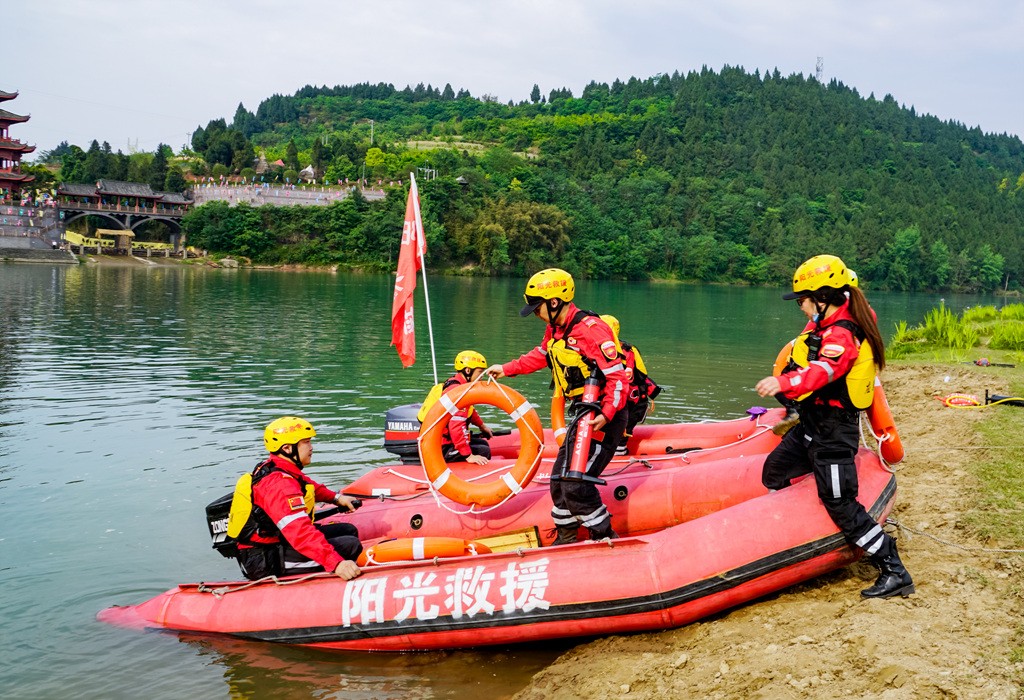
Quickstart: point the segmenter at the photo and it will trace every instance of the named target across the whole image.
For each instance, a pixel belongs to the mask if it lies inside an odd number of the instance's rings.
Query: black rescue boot
[[[880,570],[880,574],[874,585],[862,591],[861,596],[868,598],[888,598],[900,595],[905,598],[916,591],[911,577],[899,557],[894,540],[892,541],[887,554],[874,556],[870,559]]]
[[[611,527],[610,519],[598,528],[588,528],[591,540],[597,541],[605,539],[617,539],[618,536]]]
[[[569,526],[557,526],[557,536],[551,546],[561,545],[575,543],[578,541],[578,525],[573,525]]]

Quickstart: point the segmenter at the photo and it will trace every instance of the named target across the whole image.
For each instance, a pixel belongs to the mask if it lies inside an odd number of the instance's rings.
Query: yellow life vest
[[[547,357],[552,370],[552,374],[556,390],[559,394],[572,398],[582,395],[584,382],[591,374],[590,368],[580,353],[569,345],[564,338],[562,339],[549,341],[547,349]]]
[[[858,356],[850,370],[846,375],[843,383],[833,382],[818,391],[830,397],[834,394],[847,408],[865,409],[872,404],[874,392],[875,366],[871,344],[860,340],[860,329],[853,323],[844,319],[832,324],[849,329],[854,335],[859,347]],[[791,363],[802,368],[808,367],[811,362],[817,360],[821,337],[810,332],[806,332],[798,336],[793,343],[790,359]],[[806,399],[812,394],[809,392],[798,397],[798,402]],[[812,338],[816,338],[817,342],[808,343]],[[835,390],[827,390],[835,384]]]
[[[592,312],[579,310],[566,326],[561,339],[551,338],[548,342],[546,349],[547,362],[552,371],[555,394],[573,398],[582,395],[585,380],[591,375],[592,371],[591,365],[576,348],[570,338],[570,334],[575,325],[588,316],[598,316]]]
[[[445,382],[434,385],[423,402],[417,414],[418,421],[422,423],[431,407],[439,400],[444,391]],[[474,410],[471,405],[466,411],[467,419],[473,415]]]
[[[262,462],[250,473],[244,474],[237,479],[229,513],[227,532],[228,537],[245,542],[258,528],[265,531],[268,524],[276,530],[276,527],[262,511],[253,505],[253,486],[272,472],[281,470],[268,465],[268,462]],[[306,482],[302,488],[304,505],[307,514],[313,519],[315,508],[315,485]]]

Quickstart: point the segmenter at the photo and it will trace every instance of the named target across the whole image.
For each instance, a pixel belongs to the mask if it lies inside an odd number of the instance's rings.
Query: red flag
[[[416,272],[422,268],[422,257],[425,253],[425,242],[420,212],[417,188],[413,180],[409,193],[400,249],[394,292],[392,312],[392,345],[396,346],[399,357],[404,367],[408,367],[415,363],[415,334],[413,304],[413,295],[416,284]]]

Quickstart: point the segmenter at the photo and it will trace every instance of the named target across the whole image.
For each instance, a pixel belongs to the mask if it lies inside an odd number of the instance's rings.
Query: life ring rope
[[[873,427],[868,419],[865,412],[861,412],[860,428],[863,446],[876,452],[883,469],[890,473],[895,474],[898,470],[897,466],[888,462],[884,456],[882,447],[885,442],[897,439],[893,435],[884,433],[876,434]],[[874,439],[876,443],[873,447],[867,440],[866,433],[871,435]],[[865,423],[868,427],[865,433]]]
[[[445,410],[439,411],[433,409],[427,414],[437,413],[435,418],[422,426],[418,440],[421,458],[427,478],[426,483],[438,506],[455,514],[481,514],[496,509],[524,489],[536,472],[542,459],[543,431],[532,405],[517,392],[502,385],[489,376],[483,384],[489,388],[496,388],[509,409],[499,405],[497,401],[487,402],[505,411],[515,420],[520,431],[520,457],[510,471],[500,469],[465,480],[455,475],[450,466],[445,464],[439,447],[441,434],[453,415],[460,410],[459,404],[482,382],[479,378],[441,396],[438,402]],[[475,482],[500,471],[504,472],[496,481],[503,485],[504,494],[498,501],[482,505],[474,499],[496,483],[480,484]],[[440,499],[441,494],[454,501],[470,507],[466,510],[456,510]],[[427,442],[425,436],[430,436]]]

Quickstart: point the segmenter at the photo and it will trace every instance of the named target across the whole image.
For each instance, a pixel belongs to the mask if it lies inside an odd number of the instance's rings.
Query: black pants
[[[891,540],[857,500],[859,486],[855,463],[859,438],[858,411],[811,405],[800,405],[800,423],[786,433],[781,442],[767,457],[763,466],[762,483],[767,489],[776,490],[789,486],[792,479],[813,472],[819,498],[831,518],[850,544],[862,548],[869,555],[886,555],[891,545]]]
[[[470,441],[471,455],[480,455],[488,459],[491,459],[491,451],[488,440],[481,435],[477,434],[472,434]],[[443,457],[445,462],[461,462],[466,461],[468,455],[462,455],[453,445],[449,445],[444,448]]]
[[[596,485],[587,481],[551,480],[550,489],[553,504],[552,517],[556,527],[587,526],[595,535],[606,536],[611,530],[610,515],[602,501]],[[628,418],[627,410],[623,407],[603,429],[604,436],[601,441],[592,440],[585,474],[594,477],[599,477],[614,455],[615,450],[623,436]],[[552,470],[554,476],[568,470],[568,460],[574,437],[570,429],[563,444],[559,449]],[[570,406],[571,417],[578,410],[575,403]]]
[[[256,580],[268,576],[292,575],[319,572],[324,570],[320,564],[307,558],[285,541],[276,544],[253,547],[239,550],[238,561],[243,575],[250,580]],[[363,550],[355,525],[343,522],[324,525],[315,525],[339,555],[345,559],[355,561]]]
[[[635,403],[627,403],[628,420],[625,432],[625,436],[629,437],[633,435],[633,431],[637,424],[644,422],[646,418],[650,405],[650,400],[646,397]]]

